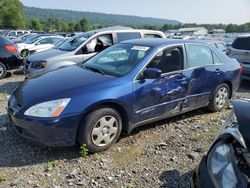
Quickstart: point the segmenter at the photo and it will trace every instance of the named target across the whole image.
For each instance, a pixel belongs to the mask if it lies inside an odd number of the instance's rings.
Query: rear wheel
[[[86,144],[87,147],[89,151],[93,153],[95,152],[99,152],[105,150],[118,140],[121,133],[122,127],[122,122],[120,114],[115,110],[111,108],[108,108],[104,107],[106,108],[101,108],[94,111],[88,114],[81,123],[79,128],[77,137],[80,144]]]
[[[229,99],[230,93],[230,92],[229,88],[227,84],[222,84],[220,85],[216,88],[210,101],[208,107],[211,111],[215,112],[217,111],[221,111],[226,106]]]
[[[7,69],[5,65],[4,64],[0,62],[0,79],[4,78],[5,76],[6,78],[7,73]]]

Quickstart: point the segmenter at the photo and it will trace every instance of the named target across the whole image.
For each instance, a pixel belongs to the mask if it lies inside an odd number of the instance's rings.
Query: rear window
[[[235,40],[232,45],[233,48],[241,50],[250,50],[250,37],[243,37],[239,38],[235,39]]]
[[[141,34],[138,32],[123,32],[125,33],[120,32],[116,34],[118,35],[117,36],[118,42],[120,42],[132,39],[137,39],[141,38]]]

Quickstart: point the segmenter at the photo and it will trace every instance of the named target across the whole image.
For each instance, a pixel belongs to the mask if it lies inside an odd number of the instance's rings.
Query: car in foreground
[[[56,36],[38,35],[36,37],[32,38],[32,40],[25,41],[24,43],[17,43],[17,47],[22,57],[27,57],[32,51],[39,52],[44,51],[53,47],[55,46],[53,44],[60,40],[61,40],[65,37],[60,36]]]
[[[20,67],[22,63],[22,59],[19,54],[17,50],[16,45],[11,41],[5,37],[0,35],[0,79],[6,77],[8,69],[9,70],[15,69]]]
[[[165,34],[159,31],[147,30],[141,30],[129,29],[121,27],[108,27],[79,34],[74,37],[70,40],[66,42],[56,49],[51,49],[44,52],[37,53],[29,56],[24,62],[24,72],[27,77],[31,77],[43,74],[45,73],[62,67],[74,65],[78,63],[81,63],[105,49],[117,43],[127,40],[131,39],[148,38],[165,38]]]
[[[245,188],[249,187],[250,179],[250,129],[249,125],[250,119],[249,114],[250,104],[250,100],[242,99],[233,101],[233,105],[234,109],[230,114],[208,152],[206,156],[203,157],[199,165],[193,174],[191,185],[192,188],[214,188],[218,187],[223,188]]]
[[[83,64],[62,68],[22,82],[10,97],[8,104],[8,113],[18,134],[26,138],[47,146],[67,146],[74,145],[77,141],[81,144],[86,144],[89,151],[94,152],[103,151],[118,140],[122,130],[129,132],[136,127],[203,107],[208,107],[213,111],[221,111],[226,105],[228,100],[239,86],[240,78],[240,65],[236,60],[229,58],[217,49],[204,43],[192,41],[157,39],[139,39],[120,43],[110,47],[93,57]]]
[[[232,44],[229,48],[226,54],[230,57],[232,58],[236,58],[239,62],[243,68],[242,77],[241,75],[242,80],[250,80],[250,36],[242,36],[237,38],[236,38]]]

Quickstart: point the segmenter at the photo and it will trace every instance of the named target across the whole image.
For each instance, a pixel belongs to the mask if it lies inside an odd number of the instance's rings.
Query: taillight
[[[243,68],[242,65],[239,69],[239,72],[242,73],[243,72]]]
[[[4,46],[7,51],[13,53],[13,52],[17,52],[17,48],[14,46],[10,45],[6,45]]]
[[[228,55],[232,52],[231,51],[230,49],[227,49],[225,54]]]

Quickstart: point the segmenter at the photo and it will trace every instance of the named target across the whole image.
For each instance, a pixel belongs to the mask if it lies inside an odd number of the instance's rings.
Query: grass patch
[[[81,145],[80,149],[80,153],[83,158],[86,158],[88,154],[89,150],[88,151],[87,146],[88,145],[84,144],[82,145]]]
[[[6,181],[6,176],[4,174],[0,174],[0,182]]]
[[[47,165],[48,168],[53,168],[59,165],[58,162],[54,161],[55,162],[48,162]]]
[[[214,140],[217,134],[218,134],[219,128],[214,126],[215,127],[213,127],[207,132],[196,132],[191,135],[191,140],[196,142],[201,141],[210,141]]]

